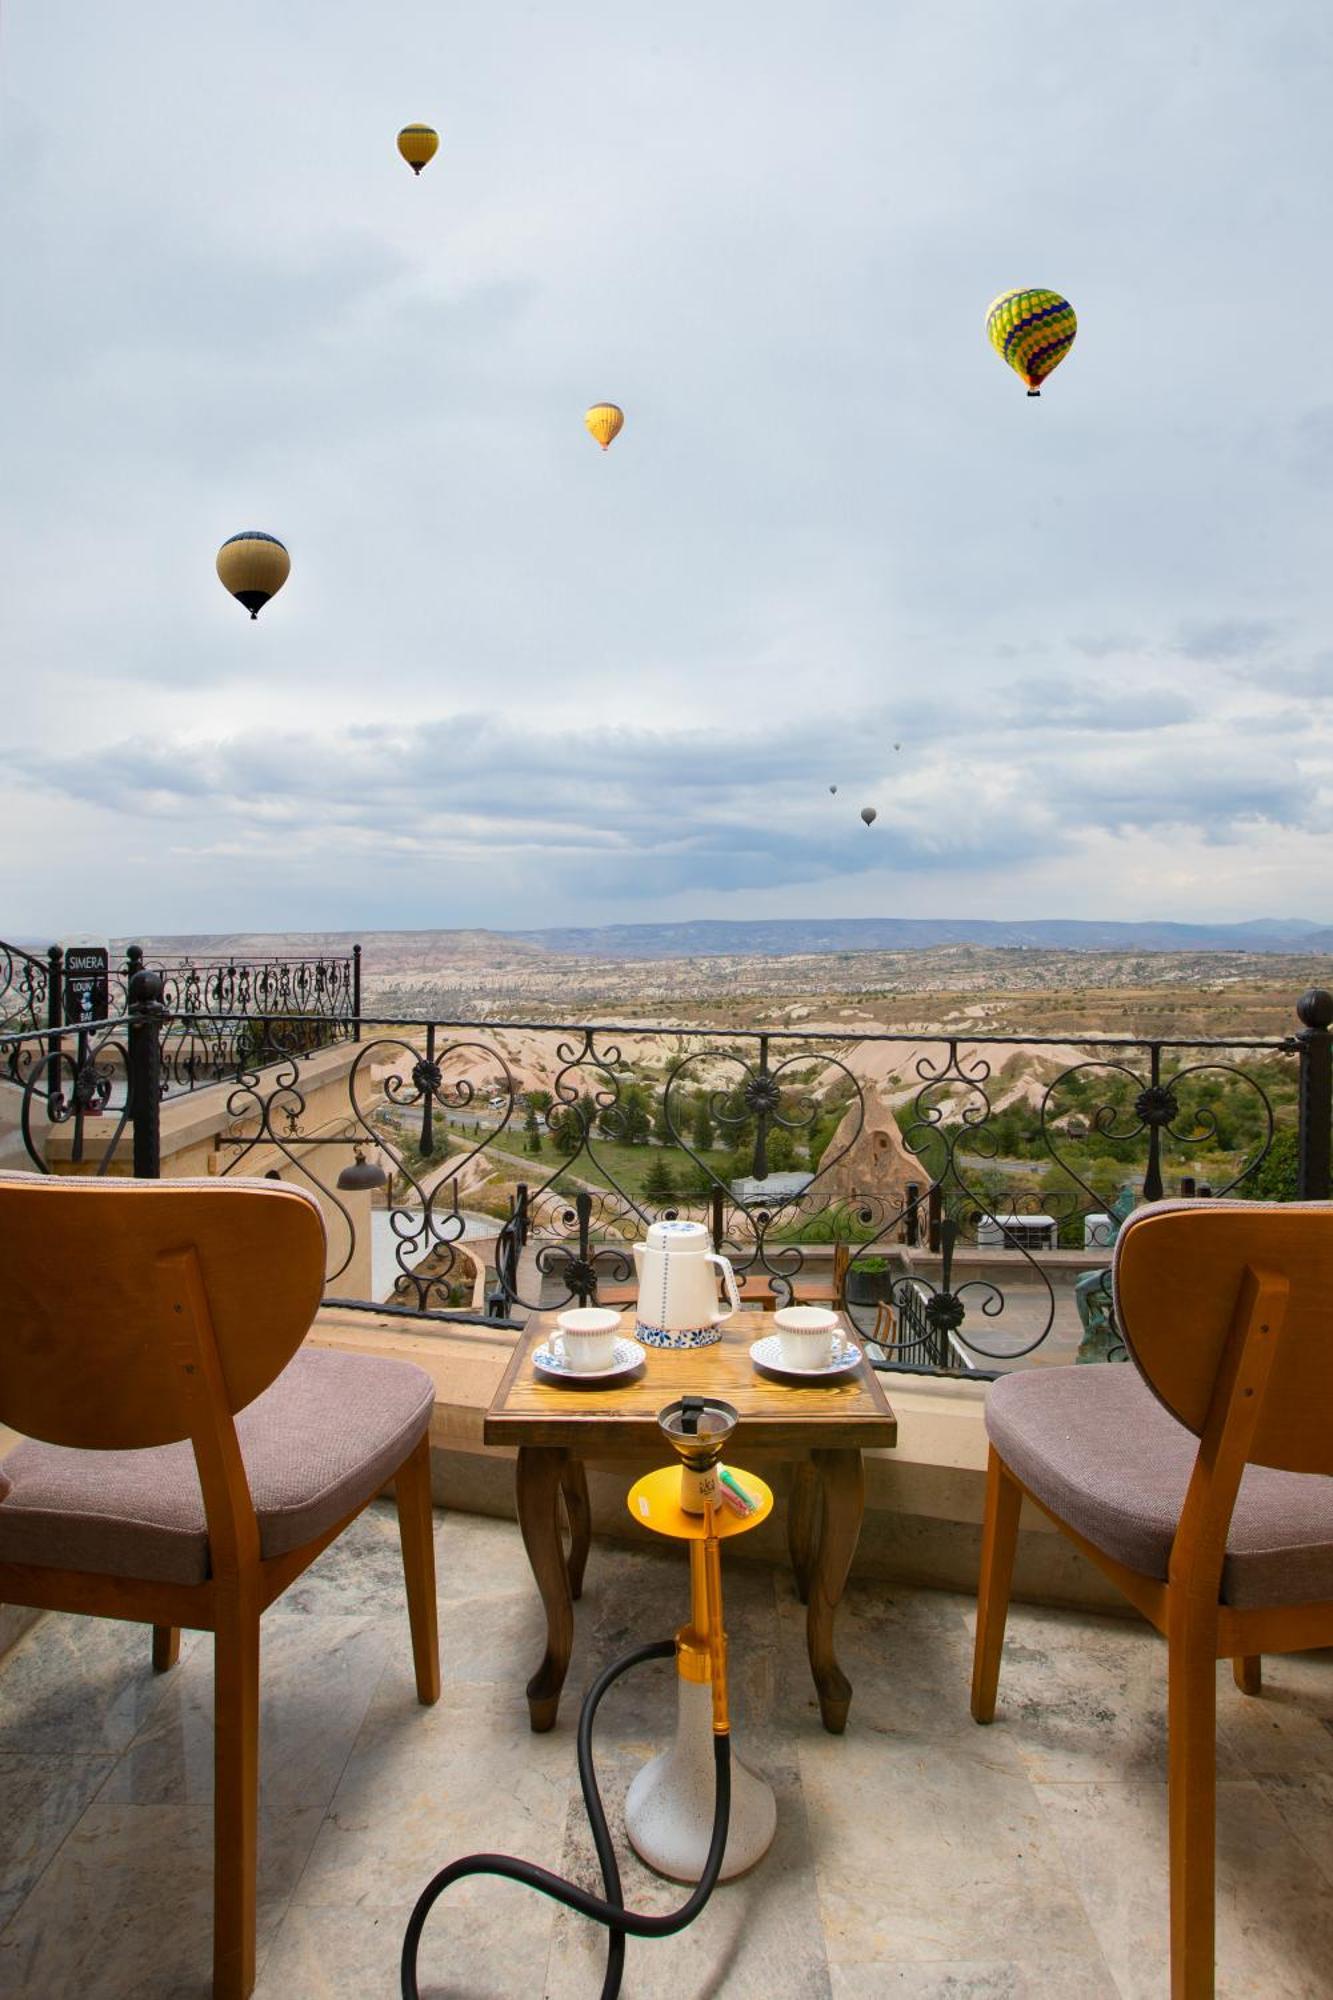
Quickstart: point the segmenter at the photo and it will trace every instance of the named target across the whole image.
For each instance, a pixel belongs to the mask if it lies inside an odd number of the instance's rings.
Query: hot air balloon
[[[397,147],[402,157],[412,168],[414,175],[419,175],[423,167],[432,159],[438,148],[439,140],[437,132],[425,124],[413,124],[404,127],[397,136]]]
[[[225,588],[250,611],[252,619],[256,619],[260,610],[287,580],[291,565],[288,550],[276,537],[261,531],[249,530],[233,536],[219,548],[216,560],[217,573]]]
[[[1019,288],[999,295],[988,308],[986,320],[987,335],[998,353],[1024,381],[1030,398],[1040,395],[1042,382],[1060,364],[1072,345],[1077,331],[1076,313],[1068,301],[1052,290]]]
[[[838,788],[837,784],[831,784],[828,788],[831,795],[836,795]]]
[[[902,746],[900,742],[894,742],[892,746],[895,752],[900,752]]]
[[[861,809],[860,816],[867,827],[873,824],[877,817],[877,808],[868,805]]]
[[[605,452],[625,424],[623,410],[611,403],[599,403],[590,407],[585,415],[585,426]]]

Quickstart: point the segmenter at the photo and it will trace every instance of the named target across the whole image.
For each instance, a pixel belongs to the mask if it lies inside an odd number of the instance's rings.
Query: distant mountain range
[[[653,959],[732,956],[786,956],[840,952],[934,949],[953,946],[1082,951],[1206,952],[1228,951],[1307,955],[1333,952],[1333,928],[1300,919],[1264,919],[1232,924],[1203,924],[1066,920],[1010,921],[895,918],[752,921],[707,920],[674,924],[641,924],[535,930],[505,933],[551,952],[609,959]]]
[[[1260,919],[1233,925],[1065,920],[1012,921],[899,918],[793,919],[768,921],[711,920],[523,930],[419,930],[344,932],[241,933],[139,937],[151,956],[246,958],[276,953],[344,955],[359,940],[375,966],[431,966],[562,957],[604,961],[787,957],[960,948],[1113,953],[1245,953],[1310,957],[1333,953],[1333,927],[1298,919]]]

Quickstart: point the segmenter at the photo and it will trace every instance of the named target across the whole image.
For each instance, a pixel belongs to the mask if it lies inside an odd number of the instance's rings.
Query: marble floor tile
[[[1326,1653],[1321,1659],[1322,1675],[1292,1672],[1292,1662],[1278,1658],[1264,1660],[1264,1687],[1260,1697],[1246,1697],[1235,1688],[1229,1661],[1219,1664],[1218,1722],[1219,1768],[1225,1754],[1248,1776],[1299,1775],[1315,1770],[1333,1775],[1333,1662]]]
[[[1012,1960],[1027,1945],[1034,1955],[1096,1961],[1099,1948],[1061,1851],[1027,1778],[943,1742],[867,1733],[854,1739],[811,1736],[800,1743],[800,1763],[830,1962],[836,1964],[904,1960]]]
[[[172,1675],[156,1675],[151,1666],[151,1628],[122,1621],[53,1613],[42,1618],[4,1660],[0,1717],[0,1749],[31,1755],[71,1756],[92,1753],[118,1753],[135,1737],[161,1701]],[[182,1633],[181,1658],[188,1661],[200,1643],[200,1633]]]
[[[713,2000],[724,1995],[763,1995],[765,2000],[824,2000],[831,1990],[821,1929],[812,1853],[798,1772],[793,1764],[763,1768],[778,1797],[778,1828],[767,1856],[748,1874],[720,1887],[695,1923],[674,1938],[627,1940],[624,2000]],[[623,1800],[641,1759],[619,1749],[602,1760],[602,1791],[621,1867],[624,1896],[629,1907],[656,1915],[672,1911],[686,1900],[689,1888],[659,1879],[636,1858],[623,1833]],[[598,1991],[605,1962],[605,1931],[562,1907],[555,1915],[543,2000],[582,2000]],[[576,1797],[569,1806],[560,1871],[599,1894],[603,1888],[581,1800]]]
[[[213,1873],[212,1812],[201,1806],[98,1803],[90,1805],[0,1939],[0,1992],[37,2000],[76,1995],[89,2000],[210,2000],[211,1983]],[[261,1817],[258,1942],[261,1950],[269,1943],[315,1837],[321,1814],[315,1809],[282,1818]]]
[[[305,1616],[261,1623],[260,1792],[267,1809],[280,1815],[308,1806],[324,1807],[332,1797],[386,1663],[392,1636],[364,1619]],[[214,1650],[211,1641],[163,1678],[163,1694],[149,1720],[123,1754],[103,1796],[135,1803],[208,1802],[214,1795]]]
[[[878,1580],[851,1580],[836,1614],[834,1637],[836,1655],[853,1688],[849,1728],[949,1743],[1003,1767],[1020,1769],[1013,1739],[981,1731],[970,1716],[971,1642],[965,1618],[970,1601],[951,1593],[901,1588]],[[779,1712],[785,1722],[816,1731],[822,1727],[808,1660],[805,1607],[800,1602],[789,1574],[775,1580],[782,1637],[778,1692]]]
[[[1308,1774],[1273,1775],[1259,1780],[1260,1788],[1288,1828],[1307,1851],[1333,1886],[1333,1775],[1319,1771]]]
[[[541,1996],[550,1940],[551,1906],[547,1901],[508,1883],[464,1882],[446,1892],[426,1925],[417,1962],[421,2000],[516,2000],[516,1996]],[[399,1970],[403,1936],[414,1898],[382,1905],[290,1907],[261,1966],[253,2000],[394,2000],[400,1991]]]
[[[448,1691],[433,1709],[399,1707],[386,1699],[371,1712],[336,1792],[294,1899],[305,1906],[410,1906],[429,1877],[447,1861],[464,1852],[485,1848],[530,1856],[550,1866],[557,1862],[569,1797],[576,1780],[572,1742],[562,1735],[532,1736],[497,1690],[472,1686]],[[469,1906],[473,1892],[459,1889],[462,1904]]]
[[[973,1599],[854,1580],[839,1613],[836,1643],[855,1692],[846,1736],[823,1732],[806,1659],[805,1617],[787,1573],[729,1559],[725,1573],[737,1747],[779,1790],[778,1840],[752,1876],[723,1888],[693,1930],[676,1940],[630,1942],[626,2000],[882,2000],[1143,2000],[1166,1993],[1165,1644],[1137,1621],[1014,1607],[995,1726],[979,1730],[968,1715]],[[432,1710],[416,1702],[395,1510],[376,1502],[267,1615],[263,1626],[261,2000],[392,2000],[403,1929],[418,1892],[444,1862],[478,1847],[516,1853],[596,1881],[574,1762],[574,1730],[581,1691],[604,1664],[685,1621],[688,1568],[677,1551],[620,1544],[593,1547],[560,1725],[545,1737],[530,1734],[523,1686],[542,1653],[545,1620],[515,1524],[450,1513],[436,1518],[444,1697]],[[173,1673],[153,1675],[146,1627],[53,1616],[24,1638],[0,1668],[0,1927],[0,1991],[91,2000],[205,2000],[211,1956],[212,1641],[189,1633]],[[1333,1652],[1265,1659],[1265,1696],[1247,1701],[1219,1665],[1219,1995],[1222,2000],[1328,2000],[1333,1949]],[[589,1925],[514,1885],[476,1879],[447,1893],[426,1928],[421,1990],[433,2000],[573,1999],[598,1990],[604,1940]],[[640,1668],[608,1695],[597,1723],[598,1766],[613,1817],[631,1773],[675,1728],[675,1674],[668,1661]],[[672,1909],[684,1895],[633,1860],[618,1838],[630,1899],[642,1908]]]
[[[0,1751],[0,1930],[4,1927],[115,1766],[115,1759],[109,1755],[72,1757],[30,1756]]]
[[[1226,2000],[1327,2000],[1333,1963],[1333,1902],[1327,1879],[1258,1784],[1243,1780],[1219,1784],[1217,1826],[1217,1994]],[[1058,1784],[1037,1786],[1038,1796],[1056,1834],[1124,2000],[1165,2000],[1169,1984],[1169,1907],[1166,1789],[1150,1781],[1119,1784]]]
[[[1014,1605],[1010,1610],[1001,1665],[995,1721],[987,1731],[1010,1740],[1027,1774],[1042,1782],[1114,1782],[1145,1777],[1166,1782],[1166,1645],[1145,1622],[1101,1615]],[[1223,1747],[1219,1770],[1236,1776],[1243,1773]],[[967,1616],[969,1656],[975,1630],[974,1605]]]
[[[1119,2000],[1118,1990],[1100,1956],[1094,1960],[1040,1959],[1025,1963],[1013,1960],[981,1962],[835,1964],[831,1969],[833,2000]]]
[[[407,1629],[406,1601],[396,1507],[391,1500],[380,1500],[367,1507],[265,1613],[266,1620],[303,1615],[334,1617],[401,1616],[404,1633]],[[443,1517],[437,1517],[436,1536],[437,1554],[444,1524]]]

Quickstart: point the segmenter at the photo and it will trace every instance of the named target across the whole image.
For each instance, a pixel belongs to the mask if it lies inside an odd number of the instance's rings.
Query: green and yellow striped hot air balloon
[[[434,129],[422,124],[412,124],[401,129],[397,136],[397,147],[402,157],[411,167],[415,175],[419,175],[423,168],[433,157],[439,146],[438,135]]]
[[[219,548],[216,560],[217,573],[224,586],[256,619],[260,610],[287,580],[291,566],[287,549],[275,536],[252,529],[233,536]]]
[[[1074,309],[1062,295],[1047,289],[1018,288],[999,295],[988,308],[986,319],[987,334],[996,351],[1025,382],[1029,396],[1039,396],[1044,379],[1062,362],[1074,341],[1078,325]]]

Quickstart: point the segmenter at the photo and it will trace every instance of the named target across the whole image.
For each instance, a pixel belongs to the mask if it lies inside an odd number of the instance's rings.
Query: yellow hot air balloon
[[[605,452],[625,424],[623,410],[611,403],[598,403],[589,408],[584,419],[586,428]]]
[[[986,324],[988,337],[998,353],[1026,383],[1028,396],[1040,396],[1042,383],[1065,357],[1074,341],[1078,323],[1072,305],[1059,294],[1051,290],[1019,288],[999,295],[987,309]]]
[[[397,136],[397,147],[402,157],[411,167],[415,175],[419,175],[422,169],[433,157],[438,149],[439,139],[436,131],[423,123],[404,126]]]
[[[271,534],[251,530],[233,536],[219,548],[216,560],[217,573],[225,588],[249,610],[252,619],[256,619],[259,611],[282,587],[291,571],[290,557],[286,547]]]

